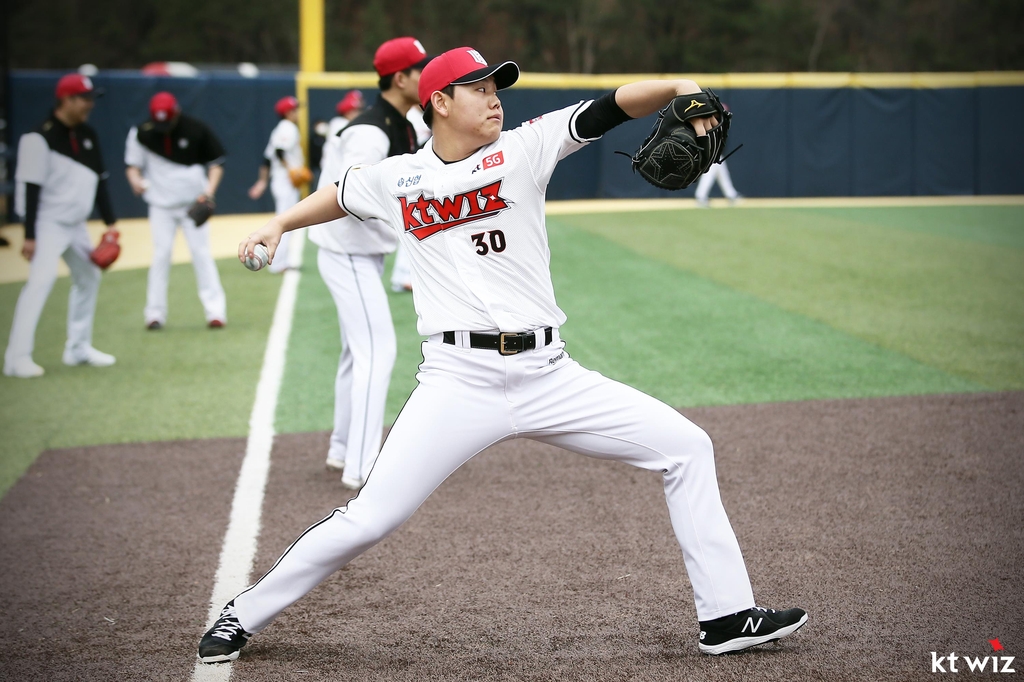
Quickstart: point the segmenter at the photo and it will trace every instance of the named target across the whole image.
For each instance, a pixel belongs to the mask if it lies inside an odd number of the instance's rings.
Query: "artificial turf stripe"
[[[668,212],[623,215],[559,216],[558,223],[606,237],[629,251],[741,291],[780,308],[819,321],[869,343],[881,346],[993,390],[1024,388],[1024,277],[1024,249],[1018,247],[1024,227],[1024,207],[962,207],[945,209],[765,209]]]

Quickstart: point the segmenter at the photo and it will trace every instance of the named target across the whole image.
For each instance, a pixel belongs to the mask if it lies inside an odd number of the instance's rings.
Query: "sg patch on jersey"
[[[405,196],[397,197],[401,207],[404,231],[410,233],[421,241],[435,234],[454,227],[493,217],[510,207],[509,203],[499,195],[504,177],[495,182],[458,194],[441,198],[426,198],[423,193],[411,201]]]

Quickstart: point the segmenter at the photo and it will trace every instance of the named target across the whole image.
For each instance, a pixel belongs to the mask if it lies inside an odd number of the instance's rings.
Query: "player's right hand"
[[[26,260],[31,261],[34,255],[36,248],[36,243],[34,239],[27,239],[24,243],[21,250],[21,254]]]
[[[272,219],[263,227],[252,233],[245,239],[240,242],[238,254],[240,262],[244,265],[247,258],[253,258],[255,245],[262,243],[267,247],[269,258],[268,264],[272,262],[278,246],[280,242],[283,231],[276,221]]]

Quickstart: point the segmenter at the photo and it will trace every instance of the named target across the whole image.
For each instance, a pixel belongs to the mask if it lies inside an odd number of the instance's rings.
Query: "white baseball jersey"
[[[516,332],[563,325],[566,316],[556,305],[550,273],[550,257],[544,215],[546,187],[558,161],[591,141],[580,138],[575,129],[576,117],[590,105],[587,101],[538,117],[514,130],[502,132],[498,140],[461,161],[446,164],[434,153],[432,142],[415,154],[392,157],[371,166],[354,166],[345,172],[339,184],[338,199],[343,210],[360,220],[379,219],[397,230],[413,264],[413,290],[420,334],[426,336],[449,330]]]
[[[338,133],[346,127],[350,122],[350,120],[342,116],[335,116],[328,123],[328,130],[326,137],[327,142],[330,142],[332,138],[336,137]]]
[[[76,225],[87,220],[94,208],[99,181],[109,176],[104,168],[96,135],[92,128],[84,124],[70,130],[52,115],[39,129],[22,135],[19,141],[15,179],[16,183],[15,210],[19,215],[25,216],[26,182],[41,186],[36,223],[55,223],[65,225]]]
[[[304,157],[301,145],[300,131],[296,124],[286,119],[281,119],[272,132],[263,156],[270,161],[270,178],[271,184],[291,184],[288,168],[302,167],[304,163]],[[288,167],[284,166],[277,157],[276,150],[282,149]]]
[[[180,159],[171,152],[161,155],[147,148],[139,141],[139,127],[132,127],[126,140],[124,161],[127,166],[134,166],[141,171],[147,182],[147,187],[142,197],[149,205],[167,208],[187,206],[207,189],[207,164],[216,165],[223,161],[223,157],[192,163],[202,157]],[[168,140],[176,147],[175,151],[185,151],[186,147],[200,144],[201,140],[187,133],[173,135],[173,140]]]
[[[374,164],[388,157],[390,142],[386,133],[374,125],[355,125],[344,128],[339,136],[326,139],[323,152],[323,168],[319,180],[318,189],[338,181],[343,170],[357,164]],[[369,219],[363,222],[351,216],[327,223],[311,226],[308,231],[309,237],[318,246],[340,253],[359,255],[384,254],[393,252],[397,244],[397,235],[389,225],[379,220]]]

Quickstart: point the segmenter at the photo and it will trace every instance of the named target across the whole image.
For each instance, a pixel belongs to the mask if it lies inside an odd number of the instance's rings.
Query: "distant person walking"
[[[695,198],[699,207],[706,209],[709,205],[709,197],[712,187],[717,181],[724,195],[729,201],[730,205],[735,205],[741,197],[733,185],[728,167],[724,160],[719,163],[712,164],[708,172],[700,177],[695,194]],[[723,108],[728,112],[729,106],[723,103]]]

